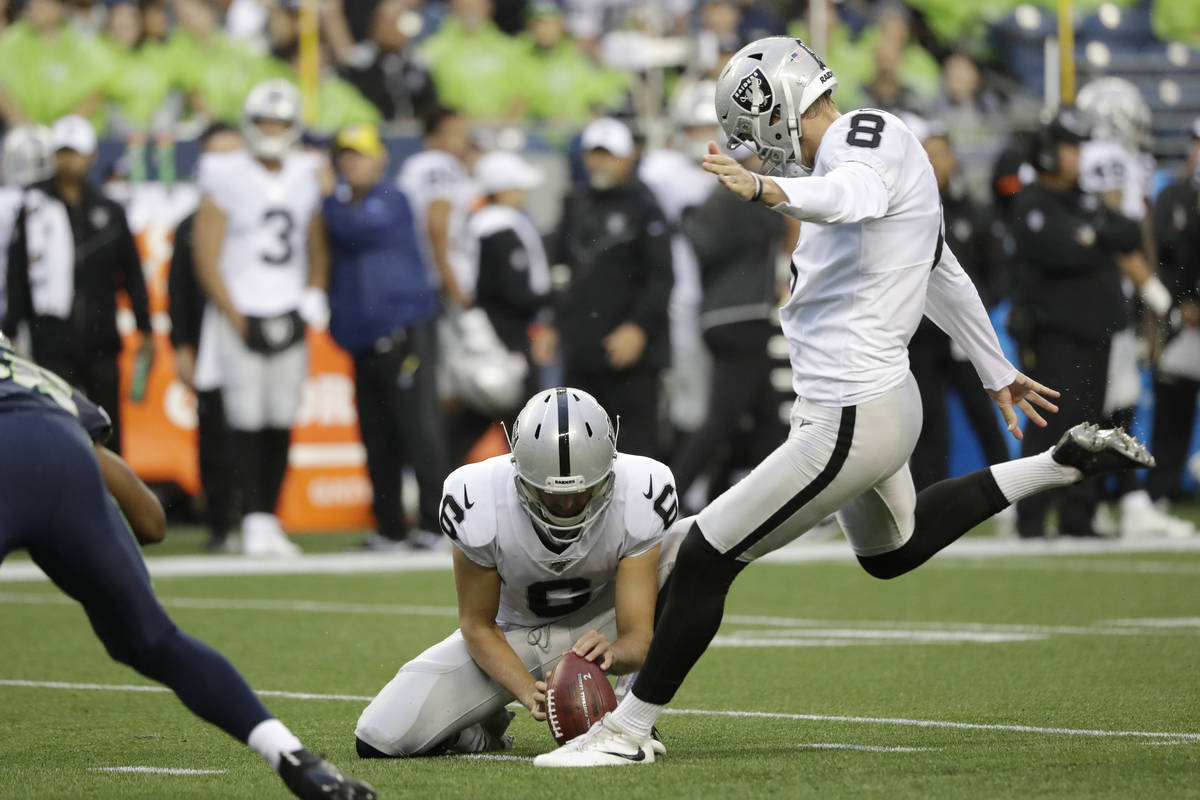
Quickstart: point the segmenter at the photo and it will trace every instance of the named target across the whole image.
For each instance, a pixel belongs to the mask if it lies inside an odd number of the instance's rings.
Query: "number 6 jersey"
[[[197,181],[201,194],[208,197],[227,217],[219,267],[234,306],[243,314],[261,317],[276,316],[298,308],[308,278],[307,241],[310,222],[321,201],[318,174],[321,158],[317,154],[299,151],[286,154],[278,171],[269,170],[246,150],[205,154],[200,158]]]
[[[620,559],[645,553],[659,543],[679,510],[672,473],[666,466],[650,458],[618,453],[614,467],[615,479],[613,499],[598,521],[580,538],[563,547],[541,537],[519,501],[515,485],[516,469],[509,454],[457,468],[445,481],[440,517],[442,530],[467,557],[480,566],[497,570],[502,581],[497,622],[502,628],[542,626],[574,612],[611,587]]]

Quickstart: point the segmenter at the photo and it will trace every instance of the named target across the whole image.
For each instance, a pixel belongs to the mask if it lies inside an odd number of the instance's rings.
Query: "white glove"
[[[322,332],[328,328],[330,317],[330,311],[327,293],[322,289],[315,287],[308,287],[303,293],[299,308],[299,313],[302,319],[311,327]]]
[[[1139,294],[1148,307],[1160,318],[1165,318],[1172,305],[1173,300],[1169,291],[1157,276],[1152,276],[1139,288]]]

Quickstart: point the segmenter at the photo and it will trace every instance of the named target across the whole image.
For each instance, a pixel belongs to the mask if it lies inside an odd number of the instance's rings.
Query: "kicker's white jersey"
[[[398,186],[408,199],[413,211],[422,253],[434,279],[441,283],[428,234],[428,210],[435,201],[442,200],[449,201],[451,208],[448,221],[450,263],[461,290],[473,293],[477,279],[473,254],[468,244],[467,221],[478,194],[474,184],[461,161],[449,153],[441,150],[425,150],[408,157],[404,162],[397,179]]]
[[[502,581],[497,623],[503,628],[541,626],[569,615],[612,587],[620,559],[643,554],[659,543],[679,510],[671,469],[651,458],[619,453],[615,463],[614,497],[598,521],[579,539],[557,553],[544,543],[518,499],[515,483],[516,471],[509,454],[457,468],[445,481],[441,510],[441,528],[459,550],[480,566],[496,569]]]
[[[965,348],[989,389],[1001,378],[1015,373],[1002,355],[977,294],[944,243],[941,204],[934,172],[920,142],[896,115],[874,109],[862,109],[842,115],[828,127],[817,153],[811,177],[774,179],[787,197],[775,210],[805,221],[792,261],[792,295],[781,310],[782,328],[789,342],[794,388],[799,397],[820,405],[841,407],[859,404],[880,396],[905,381],[908,374],[907,345],[923,315],[935,260],[940,262],[938,284],[944,291],[936,294],[951,319],[934,318],[944,328],[962,328],[951,334]]]
[[[1152,155],[1132,152],[1118,142],[1098,139],[1084,142],[1081,148],[1080,161],[1080,186],[1085,192],[1101,194],[1113,191],[1121,191],[1121,211],[1125,216],[1139,221],[1145,217],[1155,165]]]
[[[220,256],[220,271],[234,306],[243,314],[255,316],[274,316],[297,309],[308,280],[307,240],[312,218],[320,209],[321,195],[318,173],[322,160],[318,154],[300,151],[287,153],[278,172],[269,170],[246,150],[205,154],[199,162],[198,189],[226,215],[226,228]]]
[[[6,299],[7,255],[17,217],[19,213],[23,197],[24,190],[19,187],[0,187],[0,319],[4,316],[7,308]]]

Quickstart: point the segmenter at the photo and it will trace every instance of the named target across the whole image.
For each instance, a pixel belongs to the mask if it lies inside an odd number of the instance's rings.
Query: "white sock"
[[[247,745],[258,753],[268,762],[272,769],[277,771],[283,754],[293,752],[304,747],[299,739],[278,719],[272,718],[259,723],[251,732],[247,740]]]
[[[1051,456],[1052,450],[1048,450],[1040,454],[992,465],[990,470],[995,481],[1007,500],[1012,503],[1047,489],[1070,485],[1081,480],[1083,475],[1078,469],[1058,463]]]
[[[664,712],[665,706],[648,703],[637,698],[631,690],[612,714],[615,723],[641,740],[649,737],[657,719]]]

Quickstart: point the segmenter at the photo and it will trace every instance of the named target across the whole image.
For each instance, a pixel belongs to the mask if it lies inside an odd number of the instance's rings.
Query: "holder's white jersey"
[[[1113,191],[1121,191],[1121,213],[1131,219],[1140,220],[1145,217],[1155,165],[1153,155],[1132,152],[1116,141],[1095,139],[1084,142],[1081,147],[1080,160],[1080,187],[1086,192],[1101,194]]]
[[[515,485],[516,471],[509,454],[457,468],[445,481],[441,510],[441,528],[459,550],[478,565],[498,570],[502,584],[497,622],[502,628],[541,626],[561,618],[581,608],[610,587],[621,559],[643,554],[659,543],[679,510],[671,469],[651,458],[619,453],[615,463],[614,496],[608,507],[584,535],[557,553],[543,541],[518,498]]]
[[[221,274],[234,305],[241,313],[254,316],[273,316],[291,311],[298,307],[308,280],[307,238],[312,218],[320,209],[321,194],[317,172],[323,160],[318,154],[300,151],[287,153],[278,172],[269,170],[246,150],[205,154],[200,158],[197,182],[201,194],[209,198],[226,215],[226,227],[219,263]]]
[[[782,328],[789,342],[794,386],[797,396],[823,406],[842,407],[864,403],[901,384],[908,377],[908,343],[925,312],[966,351],[986,387],[997,390],[1015,378],[1016,371],[1004,356],[976,290],[944,242],[940,197],[932,167],[920,142],[897,116],[877,109],[862,109],[840,116],[828,128],[818,150],[811,177],[774,178],[788,199],[774,209],[804,221],[792,264],[792,293],[781,311]]]
[[[477,280],[477,265],[474,261],[467,233],[467,222],[478,192],[465,167],[454,155],[440,150],[425,150],[408,157],[404,162],[397,179],[397,185],[408,199],[413,211],[422,253],[434,279],[440,282],[428,234],[428,209],[437,200],[447,200],[451,206],[448,222],[449,248],[450,263],[461,290],[473,293]]]

